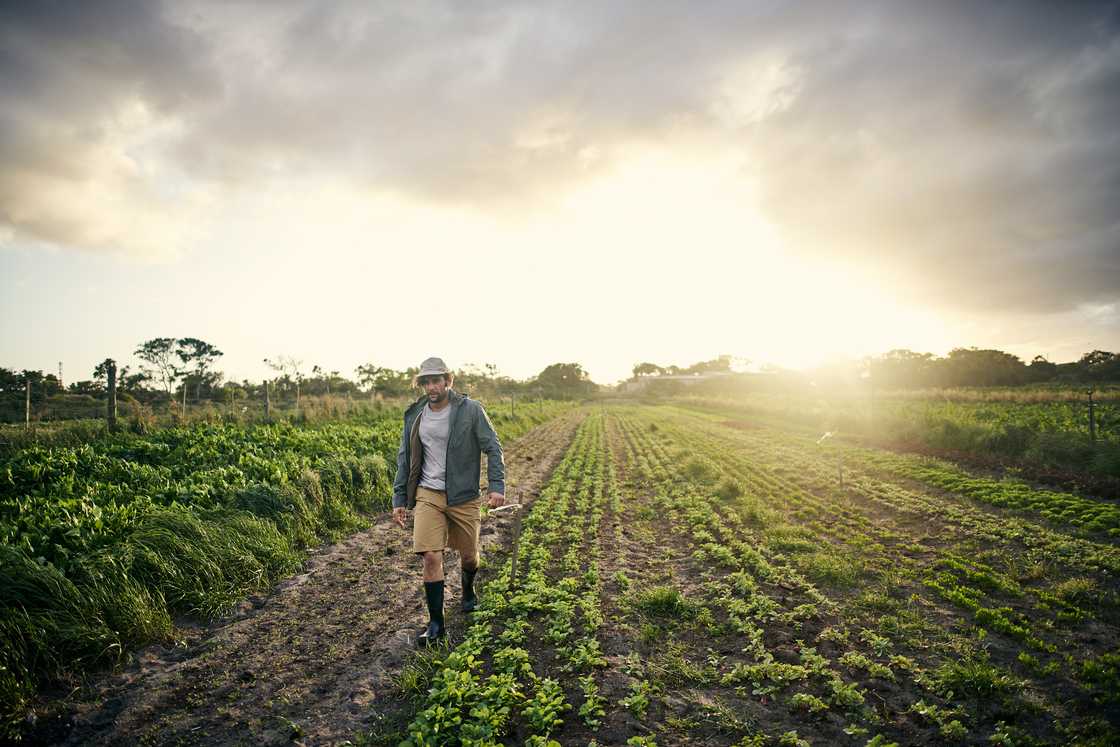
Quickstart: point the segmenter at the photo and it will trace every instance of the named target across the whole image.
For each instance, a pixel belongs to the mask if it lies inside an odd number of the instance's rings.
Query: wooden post
[[[1095,411],[1095,404],[1093,400],[1093,389],[1089,389],[1087,392],[1088,396],[1088,407],[1089,429],[1091,443],[1095,444],[1096,438]]]
[[[271,416],[270,389],[268,380],[264,380],[264,393],[265,397],[264,401],[265,417],[267,421]]]
[[[187,412],[187,391],[186,380],[184,379],[182,386],[182,414],[185,420]]]
[[[107,368],[107,387],[108,397],[106,407],[106,416],[107,426],[110,432],[115,432],[117,429],[117,401],[116,382],[117,372],[115,363],[110,363]]]
[[[511,414],[511,418],[515,418],[515,396],[511,393],[510,402]]]
[[[30,430],[31,414],[31,385],[30,378],[28,378],[25,383],[25,428]]]
[[[515,589],[519,560],[519,544],[522,522],[522,514],[525,508],[521,507],[515,511],[512,544],[511,569],[509,583],[509,590]],[[521,505],[521,495],[519,491],[517,498],[517,504]]]

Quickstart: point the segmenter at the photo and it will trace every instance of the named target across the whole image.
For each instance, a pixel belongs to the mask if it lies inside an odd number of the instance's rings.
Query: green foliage
[[[1116,707],[1120,703],[1120,651],[1115,651],[1080,662],[1078,675],[1091,694],[1094,701],[1100,705]]]
[[[742,482],[729,476],[724,478],[719,482],[714,491],[717,496],[728,501],[736,499],[744,495],[745,491]]]
[[[640,592],[634,597],[632,603],[635,609],[648,616],[653,617],[677,619],[689,619],[696,614],[696,606],[684,597],[679,590],[671,586],[656,586]]]
[[[1022,684],[1004,670],[990,664],[984,656],[976,655],[958,660],[947,661],[938,668],[934,674],[933,683],[937,690],[948,699],[955,693],[977,699],[993,698],[1012,693]]]
[[[719,475],[719,469],[711,460],[700,456],[694,456],[686,461],[681,468],[680,472],[682,476],[691,481],[703,484],[708,484],[714,481]]]
[[[248,594],[268,587],[298,567],[303,548],[361,525],[360,513],[387,507],[392,475],[387,457],[394,455],[399,426],[393,417],[373,426],[334,425],[308,430],[280,423],[250,427],[208,424],[157,431],[147,437],[125,432],[70,446],[27,446],[0,460],[0,668],[0,694],[7,737],[17,736],[21,711],[43,681],[119,660],[129,649],[170,637],[172,614],[186,614],[207,620],[224,614]]]

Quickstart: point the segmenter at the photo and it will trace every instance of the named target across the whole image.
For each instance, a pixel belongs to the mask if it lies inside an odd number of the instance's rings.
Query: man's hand
[[[403,529],[405,526],[405,522],[407,515],[407,509],[404,507],[395,507],[393,510],[393,520]]]
[[[490,492],[488,495],[488,506],[491,508],[497,508],[502,506],[505,502],[504,494],[496,492]]]

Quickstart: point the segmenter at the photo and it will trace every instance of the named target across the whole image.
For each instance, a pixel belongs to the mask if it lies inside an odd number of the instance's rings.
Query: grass
[[[696,615],[696,606],[684,597],[679,590],[671,586],[656,586],[638,593],[632,600],[633,608],[650,618],[690,619]]]
[[[842,555],[834,551],[818,551],[807,554],[796,556],[795,564],[808,579],[816,583],[835,588],[854,588],[866,581],[864,565],[859,559]]]
[[[933,676],[933,682],[937,690],[948,698],[955,694],[973,698],[979,700],[987,700],[1010,694],[1021,688],[1022,683],[1007,672],[989,663],[985,655],[976,654],[962,659],[947,661],[938,668]]]

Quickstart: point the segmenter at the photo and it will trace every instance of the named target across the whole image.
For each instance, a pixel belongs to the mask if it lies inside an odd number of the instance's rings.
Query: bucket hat
[[[437,357],[430,357],[422,362],[420,369],[417,375],[419,377],[430,375],[437,375],[450,373],[450,371],[442,359]]]

